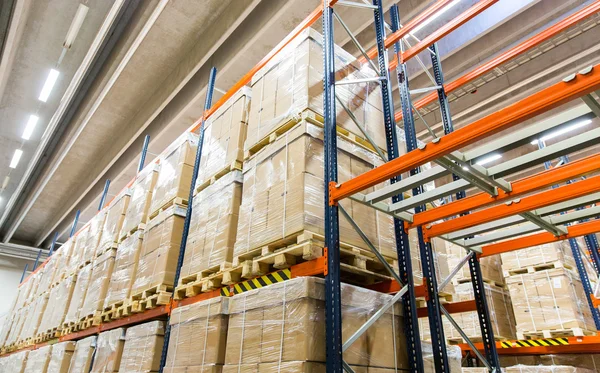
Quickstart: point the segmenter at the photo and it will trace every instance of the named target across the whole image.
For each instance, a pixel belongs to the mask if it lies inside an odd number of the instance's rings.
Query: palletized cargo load
[[[164,334],[165,330],[163,321],[153,321],[131,327],[126,330],[125,341],[119,369],[120,373],[137,373],[158,372],[160,368],[160,363],[164,340]]]
[[[150,208],[154,188],[157,183],[159,166],[153,163],[145,167],[137,176],[130,189],[131,197],[128,205],[120,234],[120,241],[130,234],[140,229],[144,228]]]
[[[121,231],[130,200],[130,193],[129,189],[125,189],[115,197],[106,210],[106,217],[102,229],[100,240],[96,252],[96,256],[102,255],[107,250],[116,248],[120,237]]]
[[[74,274],[69,272],[70,270],[69,265],[74,248],[76,239],[76,235],[68,239],[57,251],[61,253],[57,264],[57,269],[56,280],[59,281],[65,278],[69,275]],[[24,285],[31,282],[32,281],[27,281]]]
[[[79,270],[77,274],[77,278],[74,291],[67,311],[63,325],[63,334],[77,330],[77,325],[79,321],[81,312],[89,285],[91,280],[92,268],[92,263],[89,263]]]
[[[506,373],[594,373],[594,371],[588,369],[569,366],[562,365],[542,366],[537,366],[518,365],[505,368]]]
[[[511,276],[517,274],[531,273],[539,270],[563,267],[571,269],[575,268],[575,262],[570,245],[569,240],[560,241],[560,242],[545,244],[501,254],[502,266],[505,277]]]
[[[125,338],[125,329],[121,328],[106,331],[99,334],[96,344],[96,350],[94,355],[92,368],[89,373],[107,373],[118,372],[122,357]]]
[[[113,270],[116,253],[115,249],[109,249],[94,260],[92,268],[90,281],[86,292],[85,299],[81,307],[79,314],[79,319],[85,323],[79,329],[85,329],[93,325],[97,325],[101,322],[97,318],[103,309],[105,300]]]
[[[504,276],[502,270],[502,263],[499,255],[492,256],[479,258],[479,262],[481,270],[482,280],[485,282],[500,286],[504,286]],[[454,269],[463,258],[467,255],[467,251],[463,248],[459,246],[435,237],[433,242],[435,242],[437,247],[444,246],[447,259],[447,266],[450,270]],[[471,278],[468,262],[461,267],[461,268],[457,274],[453,277],[453,283],[456,284],[470,282]]]
[[[48,300],[48,294],[44,294],[34,299],[30,305],[30,307],[25,316],[23,327],[20,333],[18,340],[23,343],[29,344],[33,344],[33,339],[38,331],[39,326],[42,318],[45,311]]]
[[[49,294],[49,300],[38,329],[38,343],[55,337],[58,337],[63,325],[76,285],[76,276],[72,275],[62,280],[59,284],[52,288]]]
[[[75,348],[71,362],[68,373],[74,373],[89,372],[92,363],[94,351],[96,347],[97,343],[97,336],[91,336],[86,338],[78,340],[76,344]]]
[[[47,373],[48,366],[50,361],[53,346],[47,345],[34,350],[30,351],[25,365],[24,373]]]
[[[71,362],[75,350],[76,342],[71,341],[57,343],[52,345],[52,350],[47,372],[48,373],[68,373]]]
[[[0,373],[24,373],[25,367],[30,351],[27,350],[23,351],[17,352],[1,359],[0,360]]]

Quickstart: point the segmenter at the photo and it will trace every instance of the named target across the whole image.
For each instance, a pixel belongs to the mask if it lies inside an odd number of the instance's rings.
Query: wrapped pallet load
[[[41,276],[36,292],[38,296],[45,293],[49,291],[51,287],[55,282],[54,280],[57,269],[57,264],[60,258],[60,254],[58,252],[56,255],[50,256],[43,266],[38,272]]]
[[[16,352],[3,359],[4,363],[0,367],[0,373],[24,373],[26,365],[30,351],[25,350],[25,351]]]
[[[120,234],[120,241],[124,240],[128,235],[144,227],[146,222],[149,211],[152,198],[152,194],[158,177],[158,171],[159,167],[156,163],[152,163],[144,168],[141,172],[138,173],[130,189],[130,198]]]
[[[31,351],[30,350],[25,366],[24,373],[47,373],[48,366],[49,364],[53,346],[47,345]]]
[[[92,268],[92,263],[89,263],[79,270],[77,274],[77,279],[73,293],[65,318],[63,325],[63,333],[68,331],[68,329],[73,327],[79,321],[81,312],[89,285],[91,280]]]
[[[48,294],[42,294],[32,301],[26,315],[20,335],[19,340],[22,341],[31,340],[31,343],[33,343],[33,339],[36,335],[41,321],[46,308],[49,296]]]
[[[68,372],[69,373],[74,373],[89,372],[92,363],[97,341],[98,336],[91,336],[77,341]]]
[[[72,275],[64,279],[57,285],[51,289],[47,306],[41,321],[38,333],[46,333],[46,338],[51,338],[58,337],[58,333],[62,328],[75,287],[76,283],[75,276]]]
[[[565,240],[559,242],[539,245],[528,248],[513,251],[501,254],[502,266],[505,277],[511,276],[515,274],[520,274],[527,273],[529,268],[531,268],[530,272],[536,268],[533,267],[541,267],[550,268],[550,266],[558,266],[570,268],[575,268],[575,263],[569,241]],[[581,240],[576,240],[577,244],[581,244]]]
[[[57,264],[57,268],[56,281],[59,281],[74,273],[69,273],[69,264],[71,256],[73,252],[76,237],[70,237],[57,251],[61,253]]]
[[[90,222],[81,229],[75,234],[74,244],[70,258],[67,267],[66,275],[76,274],[80,268],[91,262],[92,258],[90,253],[91,249],[89,249],[87,245],[89,236],[90,226]],[[89,255],[89,259],[84,259],[88,257]]]
[[[104,305],[105,309],[106,308],[115,304],[121,304],[129,298],[132,286],[134,282],[140,254],[143,236],[143,231],[137,230],[119,243],[116,255],[114,267]]]
[[[118,241],[120,237],[121,231],[130,200],[130,190],[126,188],[118,194],[110,204],[106,210],[106,217],[102,228],[101,237],[96,252],[96,256],[100,256],[106,251],[110,249],[116,249]]]
[[[119,372],[120,365],[122,356],[125,337],[125,329],[121,328],[106,331],[99,334],[96,344],[96,349],[92,367],[89,373],[106,373]]]
[[[594,371],[588,369],[562,365],[544,366],[539,366],[515,365],[517,366],[506,367],[506,373],[593,373]]]
[[[67,373],[69,369],[73,355],[75,349],[76,343],[72,341],[68,341],[66,342],[62,342],[52,345],[52,350],[47,372],[48,373]]]
[[[504,278],[502,270],[502,263],[500,255],[494,255],[485,257],[479,259],[482,277],[485,282],[500,286],[504,286]],[[451,270],[456,267],[459,263],[467,254],[467,252],[464,248],[444,240],[435,237],[434,240],[436,247],[443,247],[445,251],[447,259],[447,267]],[[457,284],[471,281],[470,269],[468,263],[466,263],[461,268],[457,274],[453,278],[453,283]]]
[[[164,321],[154,321],[134,326],[127,329],[125,339],[120,365],[119,372],[124,373],[137,373],[158,372],[160,368],[160,363],[164,340]]]
[[[79,319],[87,318],[93,319],[85,325],[99,324],[99,320],[93,320],[94,317],[97,317],[103,309],[105,300],[113,270],[116,253],[116,249],[109,249],[95,259],[93,263],[90,281],[86,292],[85,299],[82,305],[79,315]]]

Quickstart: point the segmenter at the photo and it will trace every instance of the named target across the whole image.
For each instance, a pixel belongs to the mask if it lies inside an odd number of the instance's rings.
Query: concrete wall
[[[14,299],[17,294],[17,287],[21,278],[22,272],[24,267],[27,262],[23,260],[0,256],[0,317],[6,315],[9,311]],[[31,268],[32,263],[28,264]]]

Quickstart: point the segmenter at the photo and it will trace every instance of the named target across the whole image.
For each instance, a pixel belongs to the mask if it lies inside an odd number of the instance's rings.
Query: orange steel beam
[[[478,193],[460,200],[457,200],[445,205],[415,214],[412,223],[406,223],[407,228],[412,228],[450,217],[498,202],[536,191],[592,172],[600,169],[600,154],[596,154],[552,169],[546,170],[534,175],[516,181],[511,184],[513,190],[509,193],[499,190],[497,196],[491,196],[486,193]]]
[[[525,41],[499,55],[468,73],[449,83],[444,86],[445,91],[447,94],[466,84],[470,83],[517,56],[530,50],[583,20],[595,14],[600,11],[600,0],[598,0],[589,5]],[[433,92],[414,102],[414,108],[419,109],[425,107],[438,99],[437,93]],[[402,120],[402,112],[398,111],[395,115],[396,122]],[[397,66],[397,61],[393,60],[390,65]]]
[[[461,313],[473,311],[477,311],[477,308],[475,300],[469,300],[467,301],[444,303],[443,305],[447,311],[451,314],[456,313]],[[417,314],[419,318],[427,317],[428,314],[427,307],[421,307],[417,309]]]
[[[534,246],[561,241],[572,238],[580,237],[589,234],[600,232],[600,220],[594,220],[566,227],[568,234],[557,237],[548,232],[544,232],[531,235],[488,245],[482,247],[482,253],[477,256],[482,257],[490,256],[513,251]]]
[[[495,206],[437,224],[425,227],[423,233],[426,239],[468,228],[493,221],[533,210],[590,194],[594,192],[600,191],[600,175],[555,188],[526,197]]]
[[[485,138],[509,128],[581,96],[600,88],[600,66],[594,66],[589,73],[584,75],[580,74],[568,82],[561,81],[541,91],[440,138],[438,142],[428,144],[422,149],[417,149],[337,186],[330,186],[330,194],[331,204],[356,193],[386,181],[396,176]]]
[[[502,342],[496,342],[497,351],[499,355],[536,355],[559,354],[565,354],[569,353],[574,354],[583,354],[600,353],[600,336],[596,335],[597,336],[568,337],[568,345],[528,347],[523,347],[517,343],[519,341],[510,341],[513,347],[505,348],[502,346]],[[469,344],[458,344],[464,354],[472,353]],[[474,344],[477,349],[481,351],[484,351],[483,343],[479,342]]]

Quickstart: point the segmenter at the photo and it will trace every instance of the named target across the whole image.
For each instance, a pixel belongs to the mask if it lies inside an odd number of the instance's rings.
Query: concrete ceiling
[[[20,197],[25,201],[2,222],[1,231],[4,240],[35,246],[46,245],[54,231],[60,231],[64,240],[75,211],[81,209],[81,224],[94,216],[105,179],[111,179],[111,194],[115,194],[134,176],[143,138],[148,133],[151,137],[150,153],[158,154],[200,116],[209,72],[212,65],[218,68],[217,87],[227,90],[238,80],[318,5],[320,0],[291,1],[283,0],[208,0],[200,2],[192,0],[152,0],[141,2],[77,109],[38,178],[28,181],[31,191]],[[554,82],[583,65],[592,64],[600,58],[596,41],[600,35],[594,21],[575,31],[570,31],[528,58],[499,70],[472,93],[452,96],[451,109],[457,128],[467,123]],[[446,77],[449,81],[589,2],[581,0],[533,0],[518,2],[500,0],[496,5],[457,30],[439,43]],[[54,105],[44,106],[44,118],[50,118],[69,82],[66,78],[78,68],[111,4],[89,0],[90,12],[79,38],[80,55],[73,49],[68,52],[61,78],[62,84],[53,94]],[[42,16],[45,10],[33,5],[26,19],[55,25],[40,35],[28,20],[15,53],[35,50],[40,38],[53,38],[42,43],[45,47],[58,42],[58,54],[78,1],[57,1],[73,12],[64,19]],[[7,101],[2,96],[2,142],[0,150],[0,179],[6,174],[12,151],[5,149],[18,146],[26,113],[33,108]],[[42,79],[43,61],[18,74],[18,70],[28,68],[28,60],[18,57],[10,70],[10,81],[23,90],[5,91],[35,105]],[[372,14],[366,10],[338,7],[339,13],[366,48],[373,45]],[[429,4],[418,0],[384,0],[385,9],[397,1],[403,20],[408,20]],[[424,35],[473,4],[476,0],[464,0],[416,35]],[[414,60],[410,67],[412,89],[432,85]],[[360,54],[339,25],[335,30],[336,42],[355,55]],[[436,129],[440,121],[434,106],[421,110],[427,123]],[[36,57],[50,63],[56,59],[54,48],[47,47]],[[5,125],[8,111],[20,111],[21,117],[12,119],[21,129]],[[24,158],[20,167],[10,175],[18,182],[28,161]],[[32,153],[37,143],[33,141],[26,143],[25,154]],[[429,137],[419,120],[417,125],[423,139]],[[16,187],[13,183],[2,196],[10,196]],[[423,63],[429,64],[428,55],[422,54]],[[103,11],[91,7],[104,4]],[[93,13],[99,18],[91,24]]]

